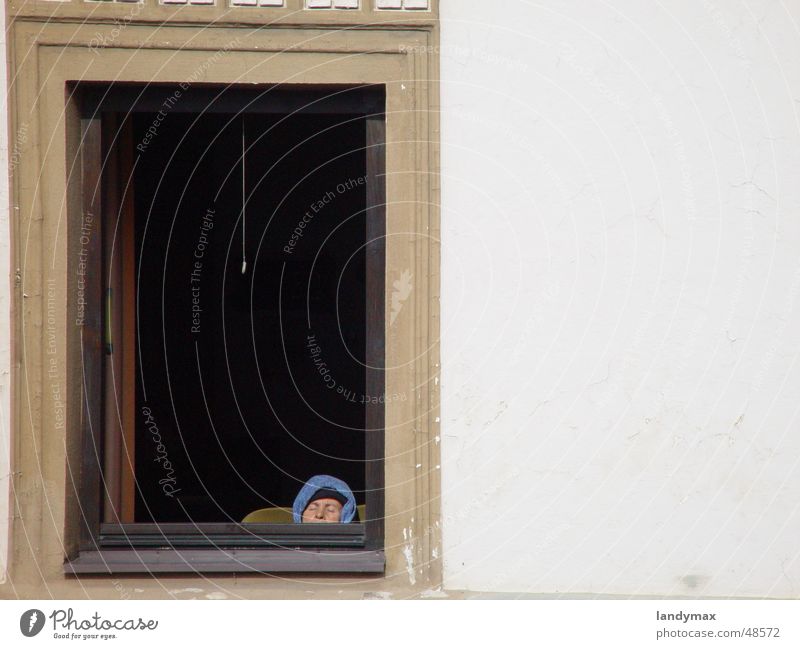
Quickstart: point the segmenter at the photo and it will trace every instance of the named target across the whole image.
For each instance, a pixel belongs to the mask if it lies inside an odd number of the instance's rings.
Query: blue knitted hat
[[[308,480],[297,495],[293,505],[293,519],[295,523],[302,523],[302,513],[318,490],[327,489],[335,491],[342,495],[345,499],[340,518],[340,523],[349,523],[353,520],[356,510],[356,504],[354,496],[350,488],[344,481],[329,475],[316,475]]]

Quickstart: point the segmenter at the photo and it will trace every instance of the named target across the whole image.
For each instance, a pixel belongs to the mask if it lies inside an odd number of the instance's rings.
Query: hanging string
[[[247,266],[246,257],[246,227],[245,208],[246,204],[245,177],[245,125],[244,114],[242,117],[242,197],[242,264],[241,274],[245,275]]]

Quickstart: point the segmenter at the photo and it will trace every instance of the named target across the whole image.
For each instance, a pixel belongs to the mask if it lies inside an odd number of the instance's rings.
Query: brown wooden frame
[[[175,85],[81,84],[70,86],[67,93],[79,101],[81,132],[79,148],[82,215],[71,216],[68,237],[73,261],[85,247],[88,264],[85,292],[85,315],[83,327],[69,327],[70,362],[81,369],[82,412],[80,429],[81,469],[78,493],[82,516],[78,555],[69,557],[64,566],[67,574],[123,572],[329,572],[382,573],[384,569],[384,447],[385,410],[383,402],[366,404],[366,522],[314,528],[291,525],[245,525],[234,523],[175,523],[171,524],[101,523],[100,516],[103,507],[102,476],[104,361],[104,314],[103,209],[101,193],[104,162],[101,138],[103,114],[156,111],[175,90]],[[366,386],[368,395],[385,394],[385,276],[386,272],[385,89],[381,86],[334,86],[226,87],[197,85],[186,91],[172,112],[231,112],[256,113],[352,114],[366,118],[367,201],[367,238],[366,261],[367,287],[367,367]],[[87,247],[82,244],[80,223],[91,215],[93,228]],[[76,283],[76,260],[69,269],[70,282]]]

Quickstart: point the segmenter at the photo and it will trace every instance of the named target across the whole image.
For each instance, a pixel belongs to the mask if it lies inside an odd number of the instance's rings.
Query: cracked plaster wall
[[[800,9],[797,3],[697,1],[595,3],[591,0],[491,3],[474,0],[442,0],[442,427],[445,588],[481,591],[703,596],[800,597],[800,423],[798,419],[800,324]]]

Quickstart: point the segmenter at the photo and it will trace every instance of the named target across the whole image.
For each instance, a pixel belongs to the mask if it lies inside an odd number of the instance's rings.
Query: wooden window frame
[[[262,572],[383,573],[385,567],[384,544],[384,445],[385,407],[381,402],[366,405],[366,519],[365,523],[319,526],[222,523],[102,523],[103,497],[102,460],[104,410],[104,308],[103,227],[105,218],[102,200],[102,120],[105,113],[157,112],[166,97],[175,92],[175,85],[75,83],[67,90],[70,96],[79,98],[80,140],[76,157],[81,171],[80,196],[81,214],[71,215],[67,247],[74,251],[84,250],[88,265],[83,292],[86,300],[82,327],[69,327],[68,346],[73,370],[82,377],[79,437],[81,465],[77,488],[82,516],[77,553],[65,561],[65,574],[220,572]],[[386,198],[385,175],[386,156],[385,88],[379,85],[355,86],[284,85],[255,87],[195,86],[171,108],[171,112],[213,112],[257,114],[354,114],[365,118],[367,178],[366,286],[367,394],[382,395],[385,391],[385,353]],[[92,218],[92,236],[82,243],[80,225],[87,216]],[[74,284],[80,256],[72,253],[68,276]]]

